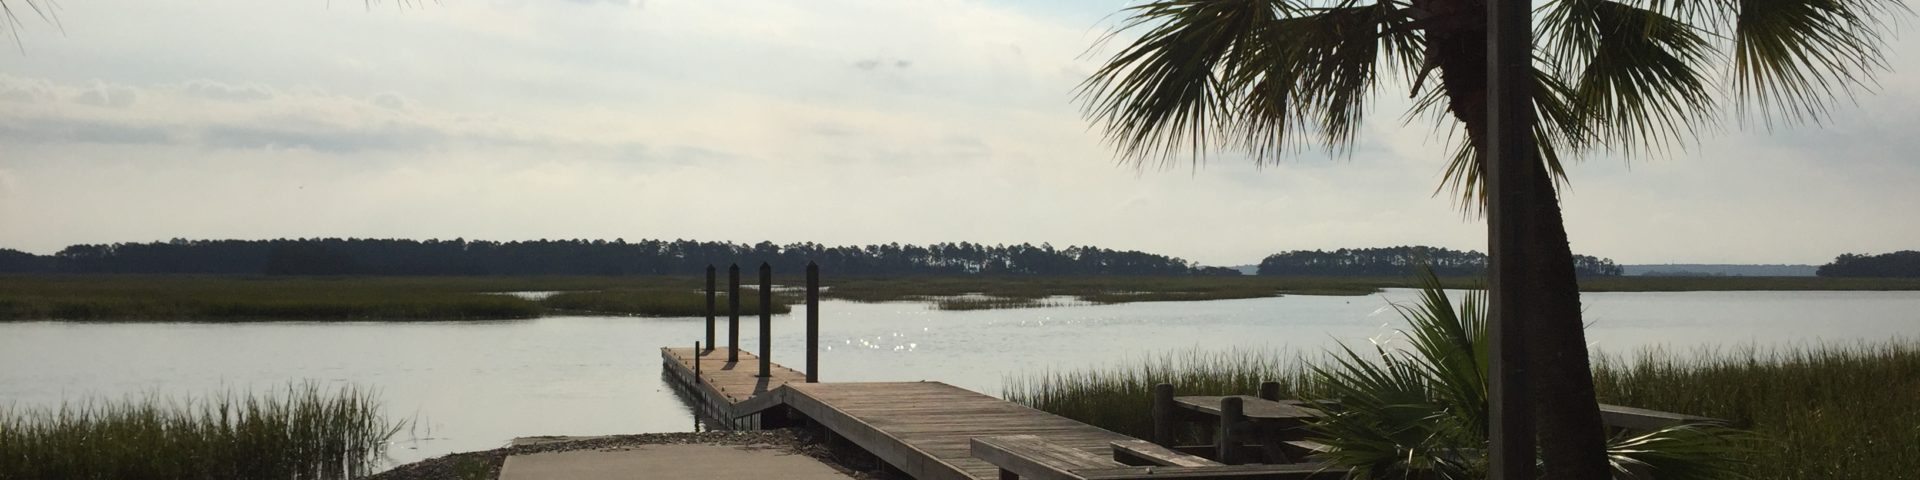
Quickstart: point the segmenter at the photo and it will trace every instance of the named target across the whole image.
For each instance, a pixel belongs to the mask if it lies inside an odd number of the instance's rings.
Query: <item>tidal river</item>
[[[521,321],[392,323],[0,323],[0,406],[34,408],[91,398],[114,398],[151,393],[179,396],[225,391],[269,391],[296,382],[357,385],[377,389],[390,415],[414,423],[395,438],[390,460],[401,463],[453,452],[494,448],[517,436],[691,431],[695,421],[660,376],[659,346],[689,346],[704,337],[701,318],[556,317]],[[997,395],[1006,376],[1119,364],[1157,353],[1202,349],[1259,349],[1315,355],[1341,341],[1356,346],[1387,337],[1402,324],[1387,302],[1411,300],[1412,291],[1394,290],[1378,295],[1355,297],[1292,296],[1261,299],[950,312],[929,310],[925,303],[822,302],[822,381],[934,380]],[[1687,353],[1700,348],[1770,347],[1920,338],[1920,292],[1688,292],[1684,293],[1590,293],[1583,296],[1593,349],[1616,354],[1654,346]],[[796,306],[793,314],[774,317],[773,361],[800,368],[803,308]],[[757,317],[742,318],[742,346],[757,346]]]

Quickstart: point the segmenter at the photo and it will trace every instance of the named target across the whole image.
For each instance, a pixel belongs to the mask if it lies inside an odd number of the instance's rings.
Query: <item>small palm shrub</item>
[[[1484,291],[1471,291],[1457,309],[1430,270],[1420,273],[1420,295],[1417,303],[1393,305],[1409,326],[1398,335],[1405,344],[1377,343],[1365,351],[1343,346],[1329,363],[1309,365],[1317,384],[1339,401],[1320,406],[1330,414],[1308,425],[1314,440],[1332,447],[1318,458],[1353,470],[1350,478],[1427,479],[1475,479],[1487,477],[1488,405],[1488,344]],[[1743,453],[1751,449],[1751,434],[1718,425],[1680,425],[1645,433],[1616,435],[1608,440],[1609,460],[1618,477],[1674,479],[1744,479]]]

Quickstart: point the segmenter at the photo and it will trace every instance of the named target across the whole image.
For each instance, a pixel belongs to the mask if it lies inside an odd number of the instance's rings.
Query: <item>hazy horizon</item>
[[[843,245],[954,242],[1089,245],[1175,256],[1208,265],[1246,265],[1277,251],[1410,245],[1484,251],[1484,226],[1460,210],[1450,192],[1435,193],[1449,144],[1424,118],[1403,124],[1404,95],[1380,95],[1352,153],[1303,152],[1295,159],[1260,169],[1232,155],[1165,169],[1122,166],[1079,112],[1072,91],[1112,49],[1090,49],[1125,1],[703,2],[613,0],[445,2],[409,8],[320,1],[159,3],[115,0],[58,4],[59,26],[23,16],[18,47],[0,58],[0,246],[46,255],[71,244],[231,238],[360,237],[428,239],[646,238]],[[1573,251],[1630,264],[1823,264],[1840,254],[1914,250],[1920,227],[1910,212],[1920,201],[1920,138],[1907,132],[1920,117],[1920,39],[1894,38],[1879,89],[1839,103],[1824,126],[1761,125],[1733,120],[1686,151],[1629,162],[1604,151],[1572,167],[1564,205]]]

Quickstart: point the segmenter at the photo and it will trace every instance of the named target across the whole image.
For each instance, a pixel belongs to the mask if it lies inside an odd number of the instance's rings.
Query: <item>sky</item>
[[[17,43],[0,50],[0,247],[47,254],[71,244],[214,238],[368,237],[489,239],[644,238],[849,244],[958,242],[1090,245],[1167,254],[1211,265],[1250,264],[1279,251],[1420,244],[1484,250],[1485,228],[1438,187],[1449,140],[1428,121],[1405,122],[1403,87],[1383,88],[1351,153],[1308,152],[1263,168],[1227,153],[1200,163],[1145,169],[1121,162],[1083,115],[1073,91],[1116,46],[1098,46],[1125,1],[442,0],[409,7],[342,0],[65,1],[57,3],[58,25],[23,18]],[[1572,167],[1563,201],[1573,250],[1626,263],[1825,263],[1837,255],[1920,248],[1920,134],[1920,42],[1908,35],[1891,41],[1891,71],[1819,126],[1728,122],[1681,152],[1629,159],[1598,151]]]

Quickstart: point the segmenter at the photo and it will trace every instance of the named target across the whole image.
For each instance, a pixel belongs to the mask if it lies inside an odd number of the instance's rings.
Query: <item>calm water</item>
[[[377,387],[392,415],[416,419],[414,429],[401,432],[390,454],[400,463],[452,452],[493,448],[516,436],[609,434],[692,430],[690,414],[661,379],[657,347],[686,345],[703,338],[701,318],[559,317],[520,321],[408,323],[112,324],[46,322],[0,323],[0,405],[47,406],[66,400],[156,392],[173,395],[276,388],[295,380]],[[1387,336],[1400,323],[1386,302],[1412,298],[1409,290],[1364,297],[1286,297],[1261,299],[958,312],[933,311],[918,303],[865,304],[823,301],[822,380],[937,380],[996,395],[1005,376],[1121,363],[1155,353],[1196,348],[1252,348],[1315,352],[1339,342],[1358,343]],[[1693,292],[1585,294],[1590,339],[1599,351],[1624,353],[1653,344],[1686,350],[1703,345],[1788,345],[1920,337],[1920,292]],[[801,308],[792,315],[775,317],[773,359],[789,366],[801,367]],[[742,318],[742,345],[757,346],[757,318]]]

